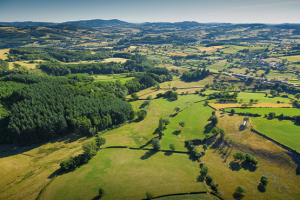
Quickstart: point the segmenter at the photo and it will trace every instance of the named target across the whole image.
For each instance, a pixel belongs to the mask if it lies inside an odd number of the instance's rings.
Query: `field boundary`
[[[206,192],[202,191],[204,192],[196,192],[184,193],[180,193],[170,194],[158,196],[152,198],[150,199],[155,199],[171,196],[176,196],[185,195],[200,194],[206,194],[209,192],[205,191]],[[141,199],[144,200],[149,200],[147,199]]]
[[[296,151],[298,150],[293,149],[290,147],[281,143],[278,141],[258,131],[252,126],[251,129],[251,131],[273,142],[283,148],[287,150],[297,154],[300,155],[300,152]]]

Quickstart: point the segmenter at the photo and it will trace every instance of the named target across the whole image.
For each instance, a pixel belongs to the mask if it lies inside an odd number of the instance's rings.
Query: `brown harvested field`
[[[250,107],[271,107],[275,108],[286,107],[293,107],[292,104],[288,103],[279,103],[281,104],[277,103],[256,103],[258,104],[254,104]],[[225,104],[217,103],[209,103],[210,106],[217,109],[223,108],[238,107],[242,107],[242,103],[223,103]]]
[[[238,129],[243,121],[243,116],[223,114],[217,113],[219,120],[218,127],[224,129],[228,137],[236,141],[234,145],[228,146],[220,137],[210,142],[208,151],[201,159],[209,168],[208,174],[212,176],[215,183],[220,185],[219,188],[223,198],[228,199],[234,199],[234,191],[237,186],[241,186],[245,189],[247,193],[243,199],[247,200],[284,199],[300,199],[299,186],[300,182],[299,171],[300,161],[299,156],[281,147],[275,143],[253,132],[251,132],[250,125],[244,130]],[[237,163],[233,158],[233,154],[240,151],[244,153],[249,153],[256,157],[259,161],[257,167],[254,167],[246,163],[241,164],[239,168]],[[260,192],[261,188],[259,185],[260,179],[263,174],[269,178],[269,183],[265,192]]]
[[[7,54],[4,53],[7,53],[9,52],[9,49],[0,49],[0,59],[4,60],[7,59]],[[0,28],[1,28],[1,27],[0,26]]]

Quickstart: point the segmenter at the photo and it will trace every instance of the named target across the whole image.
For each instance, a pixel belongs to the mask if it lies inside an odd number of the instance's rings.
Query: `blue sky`
[[[300,23],[300,0],[50,0],[0,0],[0,21],[10,22],[15,21],[32,21],[59,22],[94,19],[118,19],[129,22],[172,22],[187,21],[210,22],[250,23]]]

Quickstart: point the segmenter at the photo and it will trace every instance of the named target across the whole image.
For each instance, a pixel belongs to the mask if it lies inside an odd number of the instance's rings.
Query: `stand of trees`
[[[186,81],[191,81],[201,79],[203,79],[210,75],[210,71],[207,69],[208,70],[204,69],[203,70],[199,69],[195,70],[197,71],[189,72],[184,72],[181,78]]]

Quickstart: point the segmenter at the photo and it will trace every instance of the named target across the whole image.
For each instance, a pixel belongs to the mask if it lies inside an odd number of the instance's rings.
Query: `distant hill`
[[[64,24],[73,24],[71,25],[87,28],[103,27],[114,26],[124,26],[133,25],[133,24],[119,20],[115,19],[109,20],[93,19],[95,20],[88,20],[72,21],[62,23]]]
[[[14,27],[23,26],[30,26],[41,27],[55,25],[59,23],[45,22],[38,22],[26,21],[24,22],[0,22],[0,26]]]

